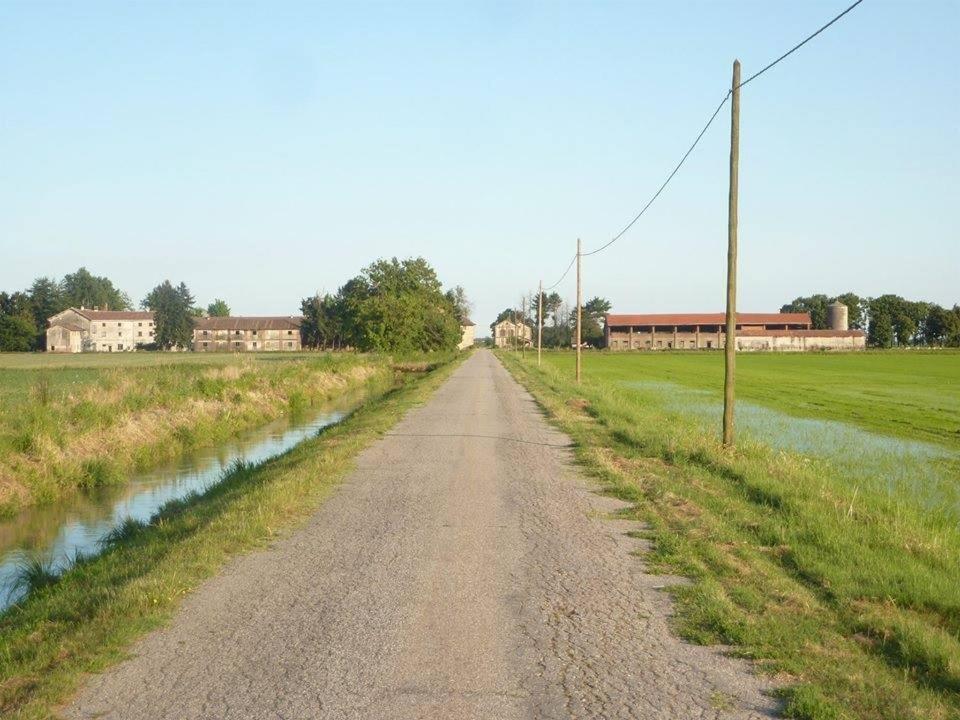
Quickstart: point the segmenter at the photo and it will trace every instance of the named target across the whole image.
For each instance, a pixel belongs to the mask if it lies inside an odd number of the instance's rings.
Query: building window
[[[123,350],[123,345],[122,343],[118,343],[117,348],[119,350]]]
[[[118,327],[122,327],[122,323],[118,322],[117,325]]]
[[[257,336],[258,332],[255,328],[253,331],[252,329],[252,334],[253,336]]]
[[[138,337],[142,337],[142,331],[138,331],[137,334]]]
[[[293,331],[292,330],[288,330],[287,332],[288,336],[293,334]]]
[[[106,322],[102,322],[102,327],[104,327],[105,328],[107,324]]]
[[[208,344],[208,342],[202,342],[202,346],[203,348],[207,348]]]
[[[712,342],[713,341],[707,341],[706,346],[709,350],[710,349],[713,347]]]
[[[257,348],[257,342],[255,341],[253,342],[252,343],[252,348],[255,349]]]
[[[138,322],[138,327],[142,327],[142,322]]]
[[[287,347],[292,347],[293,343],[291,342],[287,342]]]
[[[202,333],[203,336],[208,336],[208,332],[207,330],[203,330]]]

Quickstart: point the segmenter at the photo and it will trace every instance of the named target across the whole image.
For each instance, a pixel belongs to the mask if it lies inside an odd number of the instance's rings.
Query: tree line
[[[470,305],[461,286],[445,292],[435,271],[423,257],[408,259],[381,259],[364,268],[359,275],[349,280],[334,294],[319,294],[302,300],[301,340],[305,347],[324,349],[354,348],[363,351],[399,353],[451,350],[457,346],[462,336],[461,326],[468,318]]]
[[[567,302],[557,293],[541,294],[542,310],[541,320],[542,346],[550,348],[569,348],[575,344],[576,306]],[[595,297],[583,304],[581,316],[581,342],[590,346],[598,348],[604,346],[604,318],[613,305],[605,298]],[[532,328],[534,344],[536,342],[538,311],[538,292],[532,292],[529,297],[533,299],[527,304],[525,317],[523,309],[507,308],[500,312],[490,327],[493,334],[495,325],[504,320],[528,324]]]
[[[797,298],[781,307],[781,312],[809,312],[814,329],[824,329],[828,327],[827,308],[831,302],[840,302],[848,307],[849,328],[866,330],[868,345],[880,348],[925,346],[938,347],[960,347],[960,304],[947,309],[933,302],[907,300],[899,295],[887,294],[872,298],[859,296],[854,293],[845,293],[837,296],[818,294]]]
[[[303,299],[301,334],[303,347],[323,349],[355,349],[363,351],[402,353],[455,349],[462,336],[461,326],[468,318],[471,306],[462,287],[444,291],[435,271],[423,257],[404,259],[382,259],[374,262],[332,294],[321,294]],[[12,293],[0,292],[0,351],[44,350],[47,319],[72,306],[127,311],[133,307],[129,296],[118,289],[108,278],[95,276],[83,267],[59,281],[48,277],[38,278],[27,290]],[[166,280],[153,288],[138,305],[154,313],[154,342],[142,348],[165,350],[190,347],[195,319],[200,316],[228,316],[231,310],[225,301],[217,299],[204,308],[196,306],[193,295],[185,283],[175,284]]]
[[[94,275],[84,267],[59,279],[44,276],[35,279],[26,290],[10,292],[0,291],[0,351],[32,351],[45,349],[47,322],[49,318],[71,307],[78,308],[117,310],[132,310],[133,306],[129,295],[121,290],[107,277]],[[183,282],[175,287],[167,280],[152,290],[140,303],[140,307],[155,312],[155,345],[160,348],[187,347],[191,341],[193,318],[205,315],[230,315],[230,308],[224,300],[217,299],[205,308],[195,306],[193,296]]]

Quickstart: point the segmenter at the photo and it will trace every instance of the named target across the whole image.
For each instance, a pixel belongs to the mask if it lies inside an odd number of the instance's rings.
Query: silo
[[[845,331],[849,329],[848,324],[848,309],[845,304],[838,302],[834,302],[829,304],[827,309],[828,313],[828,323],[831,330]]]

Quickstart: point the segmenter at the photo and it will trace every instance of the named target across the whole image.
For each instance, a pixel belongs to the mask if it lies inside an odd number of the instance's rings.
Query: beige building
[[[528,346],[532,345],[532,329],[527,325],[521,322],[515,322],[509,319],[505,319],[500,322],[493,325],[493,335],[495,347],[503,347],[507,348],[518,347],[522,344]]]
[[[470,319],[466,319],[461,326],[461,332],[462,334],[460,343],[458,345],[458,349],[462,350],[473,346],[475,341],[475,324]]]
[[[702,313],[698,314],[646,314],[626,315],[608,314],[605,319],[605,345],[611,350],[648,350],[717,349],[726,347],[725,313]],[[830,317],[832,327],[828,329],[813,329],[809,313],[737,313],[737,350],[748,351],[858,350],[865,348],[865,333],[860,330],[848,330],[846,322],[846,313],[831,312]]]
[[[300,325],[303,318],[296,316],[285,317],[209,317],[197,319],[193,333],[193,350],[201,352],[226,351],[240,352],[251,351],[297,351],[301,349]]]
[[[154,339],[154,328],[153,313],[145,311],[126,311],[92,310],[81,307],[68,309],[49,318],[46,334],[46,348],[48,352],[74,353],[85,352],[123,352],[136,350],[137,346],[152,343]]]

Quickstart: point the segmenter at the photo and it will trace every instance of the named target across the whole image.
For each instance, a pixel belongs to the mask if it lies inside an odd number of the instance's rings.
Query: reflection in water
[[[960,521],[960,453],[936,445],[879,434],[843,422],[791,416],[750,402],[737,401],[737,432],[751,441],[825,461],[837,476],[864,489],[878,490],[901,498],[912,498],[926,509],[937,509]],[[665,409],[697,418],[707,427],[719,427],[722,415],[722,404],[712,391],[688,388],[667,382],[624,381],[624,386],[651,393]]]
[[[294,418],[287,417],[241,435],[218,446],[198,450],[169,463],[132,477],[128,483],[75,493],[52,504],[28,508],[11,519],[0,521],[0,611],[23,596],[24,590],[15,587],[15,580],[23,563],[32,558],[40,559],[57,573],[66,569],[78,554],[91,555],[100,552],[102,539],[114,528],[128,519],[147,521],[168,501],[182,498],[194,492],[201,493],[220,480],[228,467],[237,459],[257,463],[284,452],[326,427],[339,422],[347,413],[346,409],[316,413],[303,413]]]

